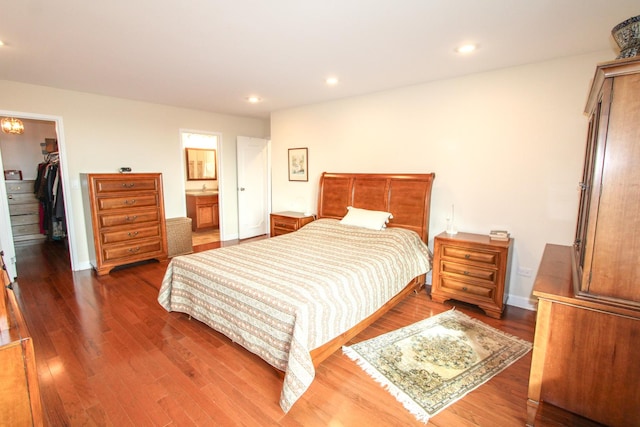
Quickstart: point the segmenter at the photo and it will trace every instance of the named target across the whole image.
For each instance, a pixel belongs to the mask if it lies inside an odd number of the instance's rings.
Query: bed
[[[427,246],[431,188],[435,174],[363,174],[323,173],[320,180],[317,219],[293,233],[243,244],[173,258],[168,266],[159,292],[158,301],[166,310],[184,313],[206,324],[258,356],[284,374],[280,405],[284,412],[288,411],[313,381],[316,366],[414,290],[423,285],[425,275],[431,267],[431,255]],[[354,212],[364,209],[366,214],[383,212],[391,213],[381,228],[345,224]]]

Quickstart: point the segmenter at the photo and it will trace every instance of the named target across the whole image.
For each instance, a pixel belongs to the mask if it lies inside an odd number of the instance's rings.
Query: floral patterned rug
[[[429,418],[486,382],[530,351],[532,347],[531,343],[498,330],[455,310],[450,310],[411,325],[351,346],[344,346],[343,351],[377,381],[381,384],[413,414],[421,421],[428,422]]]

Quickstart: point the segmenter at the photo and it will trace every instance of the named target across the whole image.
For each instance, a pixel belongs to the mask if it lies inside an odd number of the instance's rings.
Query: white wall
[[[72,210],[70,214],[74,218],[73,231],[77,262],[74,269],[90,268],[79,179],[79,174],[83,172],[105,173],[116,172],[120,166],[130,166],[134,172],[161,172],[163,176],[166,216],[170,217],[186,216],[184,166],[185,162],[179,130],[184,129],[207,132],[218,132],[223,135],[220,149],[222,169],[221,173],[224,198],[221,215],[228,235],[237,235],[236,140],[237,135],[260,137],[269,136],[269,120],[238,117],[109,97],[0,80],[0,110],[60,117],[63,125],[59,137],[61,141],[61,152],[65,158],[71,188],[65,188],[65,197]]]
[[[273,210],[316,211],[318,182],[321,172],[436,173],[431,208],[430,245],[433,249],[433,237],[445,229],[447,215],[455,204],[455,224],[459,230],[484,234],[496,227],[509,229],[515,239],[515,245],[508,304],[529,308],[535,306],[531,294],[533,282],[546,242],[569,245],[573,242],[578,200],[577,184],[580,180],[587,124],[583,110],[596,63],[614,58],[610,51],[590,54],[467,76],[332,102],[281,111],[272,114]],[[287,148],[309,147],[309,183],[289,182],[287,175]],[[517,274],[519,267],[532,270],[530,278]]]

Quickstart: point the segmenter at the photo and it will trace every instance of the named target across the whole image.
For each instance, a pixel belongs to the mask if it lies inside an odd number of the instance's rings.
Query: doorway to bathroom
[[[221,223],[220,206],[221,200],[219,192],[220,184],[220,172],[219,146],[222,134],[198,131],[181,131],[181,139],[184,152],[185,163],[185,192],[187,211],[187,216],[191,218],[192,230],[192,243],[196,246],[220,241],[220,233]]]

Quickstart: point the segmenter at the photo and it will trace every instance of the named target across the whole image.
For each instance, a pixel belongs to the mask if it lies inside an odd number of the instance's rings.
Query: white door
[[[238,193],[238,215],[239,239],[244,239],[268,233],[268,222],[270,207],[270,196],[269,160],[268,152],[269,146],[267,139],[238,136],[237,141],[237,171]]]
[[[8,197],[6,191],[6,186],[4,178],[4,173],[0,177],[0,248],[4,254],[3,257],[9,276],[12,282],[17,275],[15,250],[12,232],[8,202]],[[1,153],[0,154],[0,170],[4,170]]]

